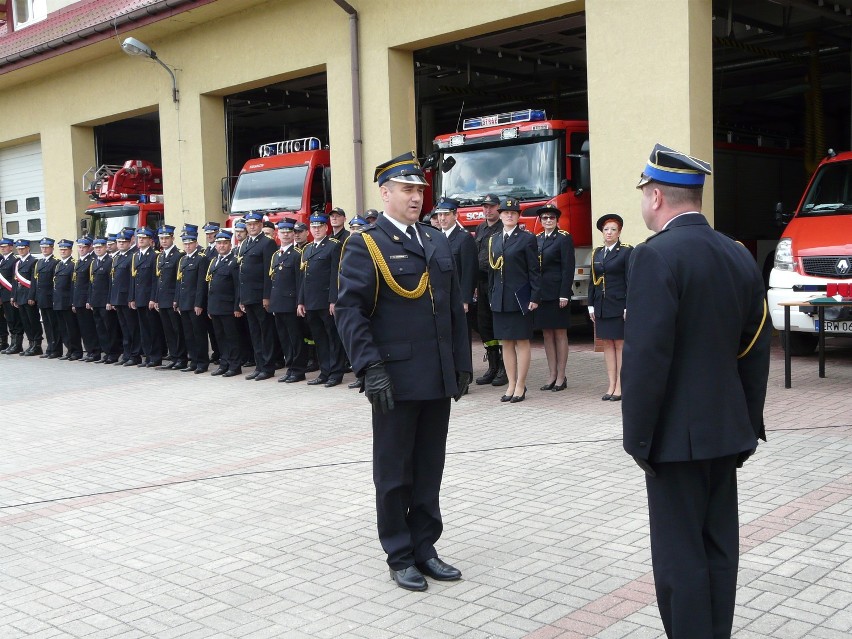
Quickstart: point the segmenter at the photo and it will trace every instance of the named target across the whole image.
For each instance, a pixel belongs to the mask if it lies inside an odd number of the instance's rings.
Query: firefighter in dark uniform
[[[4,353],[5,350],[9,348],[9,323],[7,319],[7,313],[3,304],[4,300],[4,290],[11,298],[12,282],[0,273],[0,353]],[[0,238],[0,266],[11,253],[12,241],[5,238]],[[8,283],[8,290],[4,285]]]
[[[55,240],[46,236],[39,241],[42,258],[35,266],[31,296],[34,300],[40,312],[46,340],[45,352],[39,357],[43,358],[56,359],[62,357],[63,348],[59,317],[53,307],[53,277],[58,260],[53,256]]]
[[[92,313],[100,349],[104,356],[102,363],[107,364],[113,364],[118,362],[122,354],[121,334],[119,329],[117,313],[108,309],[110,296],[110,287],[113,257],[108,254],[107,248],[108,240],[101,237],[92,241],[94,255],[89,260],[89,287],[86,306]]]
[[[307,351],[307,362],[306,373],[315,372],[319,370],[319,365],[317,360],[315,343],[311,336],[306,317],[299,317],[299,320],[302,325],[302,331]],[[308,225],[302,222],[296,222],[294,225],[294,248],[301,254],[308,242]]]
[[[181,237],[185,252],[180,258],[177,269],[174,309],[178,311],[186,346],[188,360],[181,371],[202,374],[208,370],[210,363],[210,357],[208,345],[208,330],[212,330],[212,325],[206,309],[207,285],[206,279],[210,258],[199,248],[197,238],[197,226],[185,225],[183,233]]]
[[[627,296],[623,380],[623,447],[646,473],[652,560],[657,603],[668,638],[719,639],[732,637],[739,552],[739,534],[736,471],[756,449],[759,438],[765,439],[763,412],[767,386],[772,325],[767,312],[762,275],[748,249],[713,229],[700,212],[704,179],[712,171],[708,163],[657,144],[640,179],[642,218],[655,235],[632,251]]]
[[[139,325],[135,309],[130,307],[133,259],[137,249],[131,246],[132,231],[122,231],[116,235],[117,252],[112,256],[112,266],[110,274],[110,287],[109,302],[107,309],[116,312],[122,338],[122,356],[115,365],[133,366],[141,363],[141,350]]]
[[[342,244],[350,234],[350,231],[346,229],[346,213],[342,208],[336,207],[329,212],[328,217],[331,228],[329,236],[334,238]]]
[[[171,363],[160,368],[163,369],[174,369],[181,370],[187,366],[187,351],[184,334],[180,318],[174,307],[178,264],[184,253],[174,245],[174,226],[164,225],[158,231],[161,249],[156,258],[156,288],[154,297],[155,307],[158,313]]]
[[[438,495],[444,466],[451,398],[460,399],[471,379],[468,333],[451,248],[442,232],[418,222],[426,181],[413,151],[377,167],[375,176],[386,208],[383,216],[347,241],[341,260],[339,293],[335,310],[336,322],[355,371],[365,377],[365,392],[372,405],[373,465],[379,538],[387,556],[391,577],[402,589],[426,590],[424,574],[438,580],[459,580],[461,572],[440,560],[434,547],[443,529]]]
[[[67,352],[59,359],[77,361],[83,359],[83,348],[79,329],[73,308],[73,302],[75,271],[76,265],[72,257],[72,252],[74,244],[71,240],[62,239],[57,243],[60,253],[60,258],[57,262],[54,269],[52,298],[54,311],[58,321],[61,338]]]
[[[117,242],[117,238],[118,234],[112,233],[106,236],[106,254],[112,257],[118,252]]]
[[[72,300],[72,308],[82,340],[82,344],[86,352],[85,362],[100,362],[102,352],[95,324],[93,311],[88,306],[88,299],[90,288],[90,268],[95,255],[92,251],[92,237],[80,237],[76,242],[78,253],[74,271],[74,290]]]
[[[299,305],[297,311],[300,316],[306,317],[312,337],[315,343],[320,367],[319,375],[307,383],[311,385],[323,385],[330,388],[341,383],[345,370],[345,353],[334,322],[334,307],[337,296],[337,276],[341,251],[341,243],[333,238],[327,236],[327,216],[319,214],[310,216],[311,230],[314,240],[306,245],[302,252],[301,259],[302,281],[299,293]]]
[[[30,246],[29,241],[21,239],[14,242],[19,257],[15,265],[15,282],[13,294],[13,304],[18,311],[24,332],[28,340],[28,348],[18,354],[22,356],[34,356],[43,354],[42,346],[43,332],[34,295],[34,276],[37,259],[30,254]]]
[[[23,344],[24,329],[19,311],[13,304],[13,298],[15,290],[15,267],[18,261],[14,249],[14,242],[8,238],[1,238],[0,243],[0,301],[10,337],[6,349],[0,350],[1,354],[20,354],[23,350]]]
[[[202,228],[205,234],[207,245],[203,250],[199,245],[199,249],[209,260],[217,258],[217,254],[215,244],[215,237],[220,228],[219,222],[208,221]],[[212,324],[212,322],[207,321],[208,337],[210,343],[211,353],[210,357],[211,363],[218,365],[219,361],[219,350]],[[198,227],[194,225],[185,224],[183,230],[187,233],[194,233],[198,236]]]
[[[138,250],[131,258],[131,280],[130,305],[136,312],[138,320],[141,349],[145,359],[137,366],[154,368],[162,365],[164,341],[161,324],[155,310],[156,265],[157,253],[153,246],[155,234],[153,230],[143,227],[136,230],[137,246]]]
[[[487,371],[475,380],[477,385],[490,384],[494,386],[501,386],[508,383],[502,356],[502,348],[499,341],[494,337],[493,318],[489,298],[489,274],[491,270],[489,265],[488,246],[489,240],[493,235],[501,233],[503,227],[498,208],[500,201],[499,197],[493,194],[485,194],[482,204],[485,219],[476,229],[474,238],[477,246],[479,269],[477,288],[477,328],[485,348],[488,365]]]
[[[274,350],[275,331],[273,318],[267,311],[271,289],[269,273],[272,257],[277,247],[274,241],[262,233],[263,214],[251,211],[246,217],[246,230],[248,235],[239,246],[238,257],[240,276],[240,308],[246,314],[256,367],[254,372],[246,376],[246,379],[261,381],[271,378],[275,373]]]
[[[220,229],[215,238],[216,257],[209,262],[205,280],[207,284],[207,294],[204,302],[213,325],[220,348],[220,366],[211,374],[232,377],[242,373],[241,365],[242,359],[236,325],[236,320],[243,315],[240,306],[239,294],[240,288],[240,270],[236,256],[232,255],[231,232]]]
[[[291,383],[305,380],[305,371],[307,363],[307,351],[302,330],[302,323],[297,315],[298,295],[301,278],[301,253],[294,248],[293,220],[284,220],[277,224],[280,247],[273,257],[270,270],[271,288],[269,311],[273,314],[278,338],[285,355],[287,366],[286,374],[280,378],[278,382]]]

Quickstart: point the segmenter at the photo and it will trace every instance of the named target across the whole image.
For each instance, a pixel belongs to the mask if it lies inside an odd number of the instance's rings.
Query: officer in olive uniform
[[[40,311],[46,339],[45,353],[40,357],[54,359],[62,357],[63,349],[59,318],[53,307],[53,277],[58,260],[53,256],[55,240],[46,236],[39,241],[42,257],[34,268],[33,286],[30,293]]]
[[[177,267],[177,276],[174,307],[179,314],[189,360],[180,371],[201,374],[208,370],[210,362],[208,343],[208,331],[212,331],[212,325],[206,309],[207,287],[206,276],[211,259],[199,247],[197,239],[197,227],[185,224],[182,240],[185,252],[181,257]]]
[[[57,261],[54,269],[52,298],[54,311],[58,320],[61,338],[67,352],[59,359],[76,361],[83,359],[83,348],[79,329],[73,308],[73,300],[75,273],[75,263],[72,257],[72,251],[74,244],[71,240],[61,239],[57,245],[59,249],[61,259]]]
[[[297,315],[298,292],[301,281],[301,253],[294,247],[293,220],[285,220],[277,223],[280,247],[273,256],[270,273],[272,287],[270,296],[269,311],[273,313],[278,338],[285,355],[287,366],[287,373],[280,378],[278,382],[291,383],[304,381],[307,362],[307,352],[300,319]]]
[[[236,257],[232,254],[231,233],[221,229],[216,235],[215,242],[217,256],[209,262],[206,276],[207,294],[202,306],[206,305],[208,314],[212,321],[220,349],[220,366],[211,374],[226,377],[232,377],[240,374],[242,361],[236,325],[236,320],[243,315],[240,306],[240,268]]]
[[[668,638],[717,639],[730,638],[734,614],[739,550],[736,472],[765,436],[763,413],[767,386],[772,325],[768,317],[762,275],[748,249],[713,229],[700,211],[705,178],[711,171],[709,163],[657,144],[640,178],[642,216],[648,228],[656,234],[633,249],[630,262],[622,378],[623,392],[623,446],[646,473],[652,559],[657,603]]]
[[[113,258],[109,254],[107,248],[108,242],[106,238],[101,237],[93,239],[93,255],[89,263],[89,288],[86,307],[92,311],[100,349],[104,356],[102,363],[107,364],[113,364],[118,362],[122,354],[122,341],[118,321],[117,312],[109,309],[110,289]]]
[[[18,261],[14,249],[14,241],[3,237],[0,241],[0,301],[10,337],[8,345],[0,353],[5,354],[20,354],[23,350],[22,344],[23,340],[24,330],[19,311],[13,304],[13,298],[15,290],[15,267]]]
[[[156,289],[154,295],[155,307],[158,313],[169,355],[172,361],[169,365],[163,365],[161,369],[174,369],[181,370],[187,366],[187,352],[184,334],[180,318],[174,307],[178,264],[184,253],[174,245],[174,226],[164,225],[158,231],[161,249],[156,258]]]
[[[90,269],[92,261],[95,257],[92,251],[92,237],[82,237],[77,239],[78,258],[75,263],[74,276],[74,290],[72,300],[72,308],[82,340],[82,344],[86,352],[85,362],[95,362],[100,361],[102,352],[98,338],[93,311],[88,306],[88,299],[90,288]]]
[[[375,176],[385,205],[385,214],[347,241],[341,260],[339,293],[335,307],[336,322],[356,374],[365,378],[365,393],[372,404],[373,464],[379,538],[387,556],[391,577],[402,589],[426,590],[424,574],[438,580],[459,580],[461,572],[440,560],[434,547],[443,529],[438,495],[444,466],[451,397],[459,400],[471,380],[470,349],[462,301],[450,245],[442,232],[418,222],[426,181],[413,151],[377,167]]]
[[[341,251],[341,243],[328,235],[327,216],[319,214],[310,216],[311,230],[315,240],[304,247],[301,257],[302,281],[299,292],[299,305],[297,311],[300,316],[306,317],[312,337],[315,343],[320,367],[319,375],[307,383],[311,385],[323,385],[330,388],[341,383],[345,370],[345,353],[334,322],[334,307],[337,296],[337,276]]]
[[[116,235],[117,250],[112,257],[112,267],[110,273],[110,288],[108,310],[116,312],[122,338],[122,356],[115,365],[133,366],[142,363],[139,325],[135,309],[130,307],[133,261],[137,248],[131,247],[132,231],[122,231]]]

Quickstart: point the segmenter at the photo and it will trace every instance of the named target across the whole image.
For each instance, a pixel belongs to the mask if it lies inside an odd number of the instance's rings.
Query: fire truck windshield
[[[852,162],[839,162],[826,164],[819,170],[805,198],[799,217],[812,216],[848,215],[852,209]]]
[[[307,164],[298,166],[284,167],[255,172],[245,172],[240,175],[236,185],[231,203],[231,214],[240,214],[255,210],[271,211],[280,210],[288,210],[295,211],[301,209],[308,170]]]
[[[462,205],[471,205],[480,201],[484,195],[490,193],[500,196],[511,196],[520,200],[534,200],[549,199],[558,194],[560,181],[559,139],[520,141],[515,143],[483,148],[451,147],[443,151],[440,165],[450,156],[456,161],[445,174],[438,170],[439,190],[441,195],[459,200]]]
[[[97,209],[89,210],[85,213],[90,216],[90,225],[88,234],[94,237],[105,237],[109,234],[113,234],[118,232],[125,228],[137,228],[139,217],[139,206],[122,206],[120,207],[102,207]]]

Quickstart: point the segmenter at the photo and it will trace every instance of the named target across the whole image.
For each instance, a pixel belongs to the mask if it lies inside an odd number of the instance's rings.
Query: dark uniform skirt
[[[493,311],[493,326],[495,338],[501,340],[528,340],[532,338],[533,330],[533,313],[528,313],[525,315],[519,311],[511,312],[503,312]]]
[[[542,301],[534,312],[534,326],[538,329],[567,329],[570,324],[570,303],[563,308],[559,307],[559,300],[551,300],[549,301]]]
[[[624,340],[624,321],[622,317],[615,317],[605,318],[595,317],[595,334],[598,339],[619,340]]]

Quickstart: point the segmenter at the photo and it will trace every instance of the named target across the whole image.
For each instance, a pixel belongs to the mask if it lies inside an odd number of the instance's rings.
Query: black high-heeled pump
[[[518,403],[524,401],[526,395],[527,389],[525,386],[523,396],[513,396],[510,401],[512,403]]]
[[[555,385],[555,379],[548,384],[544,385],[539,389],[542,391],[546,391],[553,390]]]
[[[559,385],[553,387],[551,390],[555,392],[562,391],[566,389],[567,387],[567,376],[563,381],[563,383]]]
[[[512,399],[512,395],[502,395],[500,399],[501,402],[510,402]]]

